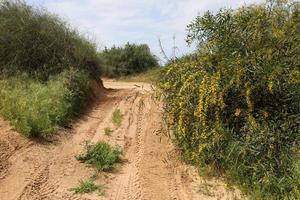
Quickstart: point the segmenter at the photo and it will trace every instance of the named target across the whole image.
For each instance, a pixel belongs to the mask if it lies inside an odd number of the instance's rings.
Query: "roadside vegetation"
[[[111,147],[108,143],[102,142],[98,142],[94,144],[88,144],[86,148],[86,152],[80,155],[76,156],[76,159],[82,162],[90,165],[95,167],[98,171],[109,171],[113,170],[116,166],[116,164],[120,162],[120,158],[121,152],[118,148]]]
[[[90,92],[91,85],[95,82],[99,81],[100,71],[100,61],[96,51],[96,46],[69,27],[69,25],[54,15],[47,13],[46,11],[33,8],[20,1],[9,1],[5,0],[0,2],[0,93],[1,97],[0,102],[0,115],[11,122],[16,129],[27,137],[38,136],[48,136],[54,133],[58,127],[65,124],[84,109]]]
[[[300,120],[300,51],[299,47],[300,37],[300,2],[269,1],[263,5],[244,6],[235,10],[223,9],[216,13],[206,12],[203,16],[199,16],[188,25],[187,42],[197,44],[197,51],[196,56],[180,59],[164,68],[158,86],[165,101],[165,109],[169,126],[174,130],[176,143],[183,150],[184,158],[206,172],[224,176],[229,182],[237,185],[252,199],[300,199],[300,172],[299,168]]]
[[[152,83],[156,83],[160,74],[162,67],[155,67],[157,68],[150,69],[144,72],[136,74],[124,76],[119,77],[116,79],[120,81],[133,82],[139,82]]]
[[[99,57],[102,61],[103,67],[103,75],[108,77],[113,78],[124,76],[141,73],[153,68],[155,68],[159,66],[157,59],[151,52],[147,44],[141,44],[139,45],[127,43],[124,47],[117,47],[115,46],[109,49],[107,48],[103,51],[99,53]]]

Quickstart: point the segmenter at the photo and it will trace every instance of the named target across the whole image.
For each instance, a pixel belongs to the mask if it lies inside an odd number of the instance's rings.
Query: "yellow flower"
[[[241,110],[242,109],[238,108],[235,110],[235,114],[233,114],[237,117],[240,116],[241,112]]]
[[[270,80],[268,83],[268,90],[272,95],[273,93],[273,81]]]
[[[267,111],[263,111],[263,114],[264,118],[268,118],[269,114]]]
[[[251,100],[251,95],[252,89],[251,91],[251,86],[247,86],[246,91],[246,101],[248,106],[249,112],[253,112],[253,104]]]

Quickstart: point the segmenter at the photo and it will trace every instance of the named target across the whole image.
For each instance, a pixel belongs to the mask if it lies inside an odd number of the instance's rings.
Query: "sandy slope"
[[[199,177],[195,169],[182,163],[179,159],[178,153],[170,140],[163,122],[162,108],[153,96],[150,85],[139,83],[128,83],[105,80],[104,84],[106,88],[113,88],[106,91],[103,96],[84,117],[73,124],[71,129],[61,131],[53,141],[29,141],[11,129],[7,122],[0,119],[0,200],[38,200],[42,199],[61,200],[92,200],[96,199],[129,200],[139,199],[166,200],[211,199],[235,199],[237,192],[227,191],[223,183],[218,180],[205,180]],[[114,172],[98,174],[95,182],[105,186],[106,194],[103,198],[96,193],[80,195],[74,194],[69,189],[76,186],[80,180],[87,180],[95,174],[95,170],[77,161],[74,156],[83,151],[86,142],[94,142],[103,140],[122,149],[124,162]],[[111,121],[112,112],[117,108],[121,109],[123,116],[121,127],[115,127]],[[111,136],[104,135],[104,130],[107,126],[115,129]]]

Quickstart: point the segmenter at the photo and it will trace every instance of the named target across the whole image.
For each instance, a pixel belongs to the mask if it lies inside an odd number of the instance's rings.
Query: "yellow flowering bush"
[[[300,189],[299,151],[300,137],[300,70],[299,50],[296,43],[300,41],[298,32],[300,15],[299,4],[294,2],[290,4],[278,1],[276,3],[257,6],[245,6],[236,11],[230,10],[222,10],[214,15],[208,12],[203,16],[199,16],[188,27],[189,32],[188,39],[191,43],[196,41],[198,46],[197,57],[180,59],[176,62],[167,66],[163,71],[158,86],[160,93],[165,101],[165,109],[169,126],[173,129],[177,144],[183,151],[185,158],[199,167],[209,168],[223,175],[230,181],[237,184],[254,199],[299,199]]]

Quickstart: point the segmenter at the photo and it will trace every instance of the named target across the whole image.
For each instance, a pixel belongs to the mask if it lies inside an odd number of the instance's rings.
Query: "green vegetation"
[[[128,43],[123,47],[113,47],[109,49],[105,49],[103,52],[99,53],[99,56],[103,62],[103,75],[110,77],[116,77],[140,73],[152,68],[158,67],[158,62],[156,58],[150,51],[149,47],[145,44],[137,45]]]
[[[22,133],[26,136],[48,136],[55,132],[58,126],[66,123],[74,116],[84,109],[86,99],[89,94],[92,81],[97,81],[100,74],[99,59],[97,54],[95,45],[86,40],[73,30],[64,22],[43,10],[35,9],[19,1],[9,1],[5,0],[0,2],[0,92],[1,96],[0,103],[0,115],[7,119]]]
[[[196,58],[179,60],[164,69],[158,85],[166,103],[165,110],[168,114],[168,124],[173,128],[178,146],[182,148],[186,160],[208,171],[224,175],[231,182],[239,186],[254,199],[300,199],[299,151],[300,135],[299,129],[300,113],[300,56],[299,42],[300,4],[296,2],[276,1],[271,1],[264,5],[245,6],[235,10],[224,9],[215,14],[208,12],[202,16],[198,16],[188,27],[188,43],[197,43],[198,49]]]
[[[85,105],[86,96],[89,91],[89,78],[83,73],[74,71],[65,71],[59,75],[49,79],[49,81],[42,83],[26,76],[11,77],[11,78],[0,80],[0,114],[11,122],[14,127],[24,135],[28,137],[36,136],[40,135],[45,137],[57,130],[58,126],[64,124],[83,109]]]
[[[113,123],[117,126],[120,126],[121,125],[122,117],[123,117],[121,113],[120,109],[116,109],[113,113],[112,118]]]
[[[116,148],[111,147],[110,145],[104,142],[98,142],[96,143],[87,145],[87,149],[85,153],[81,155],[76,156],[77,159],[82,162],[95,166],[98,171],[109,171],[113,169],[116,165],[116,163],[120,162],[120,156],[121,152]]]
[[[144,72],[137,74],[130,75],[126,76],[119,77],[118,80],[122,81],[131,82],[138,82],[153,83],[157,82],[157,80],[160,75],[162,69],[161,67],[157,67],[157,68],[150,69]]]
[[[113,131],[110,127],[106,127],[104,130],[105,134],[106,135],[110,136],[113,132]]]
[[[74,191],[74,193],[78,193],[81,194],[86,193],[90,193],[96,191],[97,191],[100,196],[103,196],[105,193],[103,187],[104,186],[99,186],[94,183],[90,181],[81,181],[79,185],[80,186],[74,187],[76,188],[71,188],[70,191]]]
[[[9,1],[5,0],[0,2],[0,36],[1,40],[0,47],[0,70],[1,74],[12,75],[25,72],[32,76],[44,80],[48,80],[49,76],[58,74],[64,70],[74,68],[84,70],[94,76],[99,75],[99,58],[98,58],[95,45],[91,43],[79,35],[76,31],[71,29],[68,24],[55,16],[42,10],[35,9],[19,1]]]

